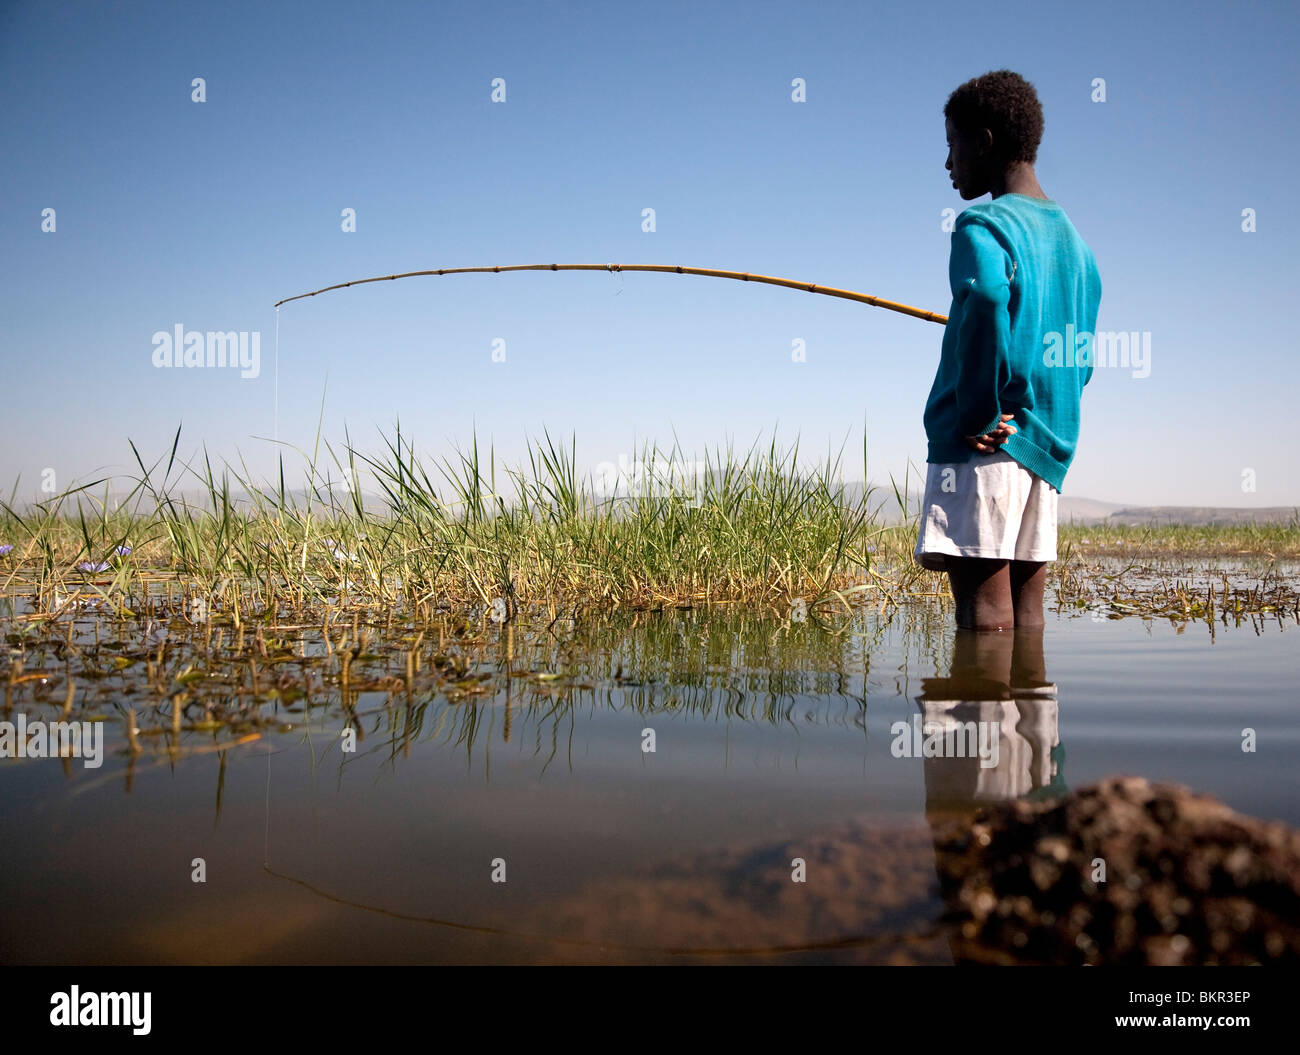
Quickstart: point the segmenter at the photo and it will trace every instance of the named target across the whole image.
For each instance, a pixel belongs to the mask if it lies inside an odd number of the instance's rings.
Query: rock
[[[1300,832],[1238,814],[1219,801],[1175,786],[1120,776],[1080,789],[1057,801],[1003,803],[980,810],[973,819],[948,821],[935,832],[936,859],[957,962],[1085,964],[1244,964],[1300,962]]]
[[[685,854],[639,872],[594,879],[576,895],[545,905],[545,919],[523,925],[517,918],[503,919],[501,925],[562,936],[581,945],[537,945],[532,951],[538,962],[716,962],[945,964],[952,962],[946,933],[936,922],[943,909],[936,896],[932,835],[926,827],[881,828],[870,822],[848,820],[788,841],[728,844],[706,852]],[[806,862],[806,881],[792,882],[792,863],[797,858]]]

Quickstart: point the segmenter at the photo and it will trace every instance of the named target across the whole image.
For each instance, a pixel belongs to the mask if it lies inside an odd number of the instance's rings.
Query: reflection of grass
[[[698,718],[770,725],[849,725],[865,731],[865,700],[853,680],[864,675],[877,638],[864,642],[860,617],[838,628],[791,623],[733,606],[722,612],[626,613],[574,626],[493,627],[444,616],[417,632],[408,627],[343,627],[331,640],[318,625],[233,627],[233,621],[192,628],[180,617],[150,619],[114,617],[26,621],[12,637],[22,654],[0,677],[7,704],[44,719],[106,720],[111,751],[126,751],[133,767],[144,769],[293,736],[321,741],[320,759],[333,758],[345,766],[372,757],[394,765],[419,741],[463,750],[471,762],[496,742],[549,763],[566,759],[576,715],[595,710],[628,717],[638,730],[651,717]],[[344,728],[355,734],[355,753],[341,754]],[[932,633],[924,626],[903,628],[905,633]]]
[[[505,626],[447,611],[425,620],[413,613],[332,606],[319,619],[279,612],[214,612],[196,621],[178,599],[153,598],[133,611],[124,607],[0,616],[10,660],[0,671],[5,706],[49,718],[108,721],[110,738],[143,768],[294,736],[324,736],[323,751],[346,765],[371,756],[395,765],[417,741],[463,750],[467,761],[489,763],[490,744],[502,744],[564,766],[576,717],[596,709],[628,718],[637,730],[653,716],[773,725],[849,725],[864,731],[865,678],[891,683],[903,694],[913,659],[925,670],[942,669],[954,632],[942,604],[921,601],[858,609],[849,616],[829,607],[802,618],[741,604],[715,608],[547,617],[545,611],[525,613]],[[1058,572],[1057,596],[1063,612],[1086,609],[1096,618],[1159,614],[1182,625],[1199,622],[1211,631],[1297,619],[1295,586],[1266,572],[1252,587],[1225,579],[1207,589],[1135,561],[1092,566],[1071,555]],[[355,754],[339,756],[343,728],[356,735]],[[876,658],[892,651],[891,638],[902,646],[901,656],[877,670]]]

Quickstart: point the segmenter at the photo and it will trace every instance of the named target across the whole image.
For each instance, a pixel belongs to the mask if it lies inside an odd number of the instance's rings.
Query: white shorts
[[[1057,490],[1002,451],[989,455],[977,454],[967,463],[929,464],[921,511],[921,524],[914,558],[930,570],[945,570],[947,556],[1043,562],[1057,559]]]

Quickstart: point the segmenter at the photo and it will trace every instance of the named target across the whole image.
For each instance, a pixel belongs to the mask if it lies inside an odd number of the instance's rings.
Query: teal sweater
[[[1091,349],[1102,286],[1093,255],[1057,202],[1008,193],[989,202],[971,206],[959,215],[953,232],[949,271],[953,300],[942,344],[940,362],[924,413],[929,463],[963,463],[981,455],[966,444],[963,437],[984,435],[997,425],[1002,413],[1011,413],[1017,431],[1001,449],[1059,492],[1075,452],[1079,430],[1081,391],[1092,375]]]

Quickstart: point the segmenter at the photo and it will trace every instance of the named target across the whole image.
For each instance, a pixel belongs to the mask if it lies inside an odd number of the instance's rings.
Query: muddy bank
[[[936,831],[936,856],[957,962],[1085,964],[1219,964],[1296,963],[1300,958],[1300,832],[1241,815],[1212,798],[1138,778],[1112,778],[1049,803],[1011,802],[979,811],[973,822],[950,821]]]

